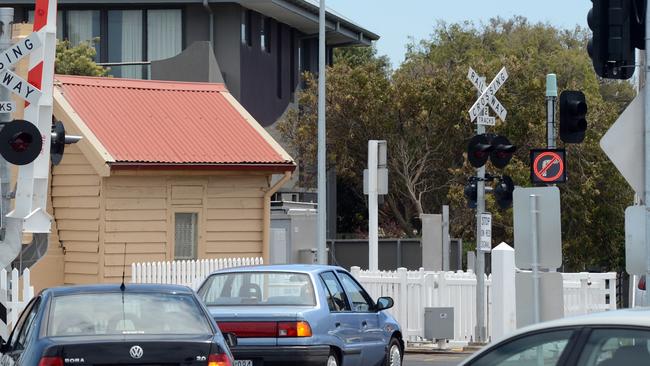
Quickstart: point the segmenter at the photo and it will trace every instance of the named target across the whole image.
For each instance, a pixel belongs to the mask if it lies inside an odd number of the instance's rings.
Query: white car
[[[506,338],[498,340],[487,346],[462,363],[461,365],[482,366],[516,365],[521,366],[533,365],[538,366],[625,366],[650,365],[650,308],[637,308],[597,313],[578,317],[565,318],[523,328]]]

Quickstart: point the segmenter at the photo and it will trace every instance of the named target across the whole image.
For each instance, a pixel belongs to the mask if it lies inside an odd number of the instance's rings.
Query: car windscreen
[[[228,306],[248,305],[289,306],[316,306],[314,291],[311,279],[307,274],[301,273],[255,271],[257,272],[242,272],[220,273],[210,276],[199,291],[199,295],[208,306],[217,306],[221,305]]]
[[[212,334],[212,329],[200,306],[193,296],[183,294],[115,292],[117,293],[88,293],[57,296],[53,298],[49,316],[47,331],[47,336],[111,335],[138,334]]]

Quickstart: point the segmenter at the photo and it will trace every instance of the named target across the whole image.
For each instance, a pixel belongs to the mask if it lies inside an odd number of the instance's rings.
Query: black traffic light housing
[[[61,121],[55,121],[52,126],[51,139],[50,155],[51,161],[53,165],[58,165],[61,161],[63,156],[65,145],[75,143],[79,141],[82,137],[76,136],[65,135],[65,127]]]
[[[513,155],[516,150],[516,146],[512,145],[506,137],[490,134],[481,134],[473,136],[468,145],[468,159],[471,165],[476,168],[479,168],[485,165],[488,159],[490,159],[493,165],[499,169],[503,169],[510,161]]]
[[[505,209],[509,208],[512,204],[513,200],[514,183],[512,179],[507,175],[503,175],[497,182],[493,190],[493,195],[494,193],[496,203],[500,208]]]
[[[468,207],[474,209],[477,207],[477,196],[478,190],[476,177],[470,177],[467,183],[464,188],[464,194],[467,200]]]
[[[491,142],[493,149],[490,155],[490,159],[492,163],[496,168],[501,169],[505,168],[512,158],[514,153],[517,149],[516,146],[511,144],[507,138],[503,136],[496,135],[492,137]]]
[[[43,140],[39,130],[35,125],[28,121],[22,120],[15,120],[3,125],[0,131],[0,155],[11,164],[18,165],[25,165],[34,161],[40,153],[42,148]]]
[[[587,126],[586,116],[588,109],[585,96],[581,91],[563,91],[560,96],[560,137],[563,142],[568,143],[581,143],[584,139]]]
[[[479,134],[481,135],[476,135],[470,139],[468,146],[468,159],[471,165],[476,168],[479,168],[485,165],[487,161],[490,157],[493,147],[490,142],[490,137],[486,134]]]
[[[635,48],[645,48],[645,11],[645,0],[592,0],[593,5],[587,16],[588,24],[592,31],[592,37],[588,44],[588,52],[596,72],[600,77],[614,79],[629,79],[635,71]]]

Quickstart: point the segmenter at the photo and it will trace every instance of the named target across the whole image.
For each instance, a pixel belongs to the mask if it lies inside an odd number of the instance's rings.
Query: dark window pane
[[[142,45],[143,22],[141,10],[112,10],[108,12],[108,62],[117,62],[142,61]],[[111,74],[116,77],[131,78],[142,79],[143,71],[143,66],[139,65],[131,65],[127,66],[111,66]]]
[[[541,365],[548,366],[552,366],[557,365],[560,358],[571,338],[574,333],[574,330],[560,330],[558,331],[551,331],[526,335],[520,338],[502,345],[490,351],[470,364],[473,366],[501,366],[538,365],[538,359]]]
[[[597,329],[592,332],[586,345],[581,355],[578,365],[583,366],[628,366],[646,364],[650,361],[650,331],[630,329]]]

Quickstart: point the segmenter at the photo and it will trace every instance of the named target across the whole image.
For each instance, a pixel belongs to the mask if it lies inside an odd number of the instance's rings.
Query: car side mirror
[[[237,346],[238,342],[237,336],[233,333],[227,332],[229,333],[224,333],[223,335],[227,344],[229,348]]]
[[[376,310],[379,311],[388,309],[393,307],[394,306],[394,302],[392,298],[390,297],[380,297],[377,301],[377,303]]]

